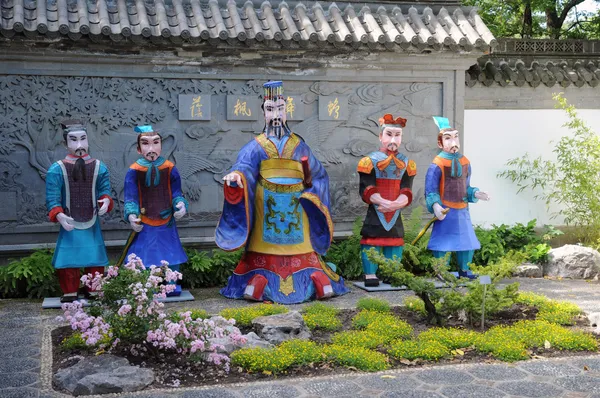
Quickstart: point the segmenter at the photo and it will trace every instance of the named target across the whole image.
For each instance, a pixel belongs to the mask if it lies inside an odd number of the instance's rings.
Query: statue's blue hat
[[[154,131],[151,125],[144,125],[140,126],[136,126],[134,129],[135,132],[139,134],[146,133],[150,133],[154,132]]]
[[[439,130],[441,130],[447,128],[452,128],[449,122],[449,119],[444,117],[442,117],[434,116],[433,119],[436,125],[438,126]]]

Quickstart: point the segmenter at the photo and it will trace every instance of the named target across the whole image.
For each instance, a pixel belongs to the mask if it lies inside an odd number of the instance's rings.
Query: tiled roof
[[[231,45],[240,44],[254,45],[259,44],[288,47],[329,46],[358,48],[364,46],[375,49],[422,51],[429,50],[471,51],[475,49],[484,51],[496,45],[495,39],[474,8],[451,6],[447,8],[433,5],[433,9],[425,5],[396,5],[386,2],[345,3],[340,7],[336,3],[267,1],[203,0],[1,0],[1,35],[7,38],[26,37],[32,39],[58,39],[66,37],[77,40],[87,37],[94,41],[110,40],[117,41],[192,43],[208,42],[215,45],[226,42]]]
[[[575,60],[567,59],[558,59],[546,61],[536,60],[527,63],[520,59],[512,60],[508,59],[494,60],[481,60],[466,71],[466,86],[473,87],[479,82],[485,86],[506,86],[510,85],[521,86],[527,84],[532,87],[536,87],[541,84],[551,87],[557,84],[563,87],[573,86],[580,87],[587,85],[594,87],[598,86],[600,82],[600,71],[598,59],[594,60],[586,59]]]

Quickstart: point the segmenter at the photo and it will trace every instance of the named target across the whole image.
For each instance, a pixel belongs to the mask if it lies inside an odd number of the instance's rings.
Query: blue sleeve
[[[139,216],[140,212],[139,199],[139,195],[137,181],[137,174],[136,170],[130,168],[127,173],[125,177],[124,195],[125,199],[124,208],[124,217],[125,221],[129,222],[128,217],[132,214]]]
[[[187,200],[183,196],[181,186],[181,180],[180,175],[176,167],[174,165],[170,174],[170,178],[172,198],[172,203],[173,211],[177,211],[176,205],[181,202],[183,202],[187,211],[189,211],[189,204]]]
[[[425,195],[427,210],[431,213],[433,213],[433,206],[436,202],[442,206],[440,195],[440,182],[442,174],[441,169],[435,164],[431,164],[428,169],[425,180]]]
[[[309,160],[309,166],[312,182],[312,187],[305,189],[300,198],[300,202],[310,221],[310,236],[313,249],[319,254],[324,255],[329,248],[333,239],[333,222],[331,216],[329,207],[330,203],[329,182],[329,178],[326,169],[314,155],[307,144],[301,142],[295,152],[293,158],[299,162],[303,156],[307,156]]]
[[[258,143],[253,139],[241,149],[233,166],[230,172],[237,172],[241,173],[243,182],[243,197],[241,201],[234,204],[224,200],[223,211],[215,232],[215,241],[218,247],[224,250],[229,251],[235,250],[245,245],[249,236],[252,226],[254,206],[254,199],[255,191],[260,169],[260,162],[267,157]]]
[[[58,163],[53,163],[50,167],[47,172],[46,177],[46,206],[49,213],[53,208],[58,207],[62,207],[62,191],[64,183],[62,170]]]
[[[109,171],[104,163],[100,162],[97,180],[96,179],[96,183],[97,199],[104,195],[108,195],[110,197],[112,193],[110,183],[110,176]]]
[[[479,199],[475,197],[475,193],[480,190],[478,189],[480,188],[472,187],[470,185],[471,170],[471,166],[470,163],[468,167],[467,186],[467,201],[471,203],[477,203]]]

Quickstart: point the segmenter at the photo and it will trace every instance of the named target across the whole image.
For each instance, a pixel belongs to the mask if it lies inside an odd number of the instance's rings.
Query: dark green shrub
[[[505,254],[505,251],[502,239],[498,235],[495,230],[488,230],[478,226],[475,229],[475,233],[481,245],[481,249],[475,251],[473,259],[473,263],[483,266],[496,262]]]
[[[199,288],[221,286],[226,284],[228,277],[232,275],[233,271],[239,262],[243,253],[243,249],[233,252],[227,252],[220,249],[213,249],[209,256],[209,251],[199,251],[195,249],[185,249],[188,256],[188,262],[181,265],[181,271],[183,275],[182,286],[190,288]]]
[[[43,298],[43,297],[60,295],[61,292],[55,270],[51,263],[53,254],[52,250],[38,250],[29,256],[21,259],[12,261],[6,266],[0,266],[0,298],[19,298],[23,297],[34,298]]]
[[[324,257],[324,261],[333,263],[336,267],[336,273],[348,280],[355,280],[361,278],[363,274],[361,255],[361,247],[360,242],[361,238],[360,231],[362,227],[362,218],[357,218],[353,226],[353,232],[351,236],[343,240],[337,241],[333,243]]]

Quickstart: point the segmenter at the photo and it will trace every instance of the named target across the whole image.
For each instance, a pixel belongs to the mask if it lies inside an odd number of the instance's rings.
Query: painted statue
[[[63,137],[68,150],[67,157],[51,165],[46,175],[46,202],[50,221],[60,223],[60,231],[52,263],[57,272],[62,293],[61,302],[71,302],[77,300],[80,284],[80,268],[84,268],[84,273],[101,274],[109,263],[101,230],[99,217],[112,210],[113,204],[108,170],[104,163],[90,156],[87,130],[80,120],[67,120],[62,123]],[[86,296],[93,293],[84,288]]]
[[[436,258],[444,257],[448,252],[456,252],[459,268],[459,276],[473,279],[477,277],[469,272],[468,264],[472,262],[474,251],[480,248],[480,244],[475,234],[469,212],[469,203],[475,203],[479,200],[489,201],[489,195],[470,185],[471,167],[469,160],[458,152],[460,147],[458,131],[451,127],[447,118],[439,117],[434,117],[435,122],[439,129],[437,140],[438,146],[442,151],[435,157],[427,172],[425,182],[425,197],[428,211],[434,214],[437,219],[434,223],[432,232],[428,247]],[[448,207],[449,211],[445,213]]]
[[[361,232],[361,254],[364,273],[364,282],[367,287],[379,286],[379,280],[376,275],[377,265],[369,260],[366,253],[371,248],[375,248],[387,258],[391,259],[395,256],[401,261],[404,243],[404,229],[400,210],[411,204],[412,200],[412,188],[413,180],[417,172],[415,162],[399,152],[402,139],[402,130],[406,124],[406,119],[399,117],[395,118],[390,114],[386,114],[379,119],[380,131],[380,150],[371,153],[360,160],[357,169],[360,178],[359,193],[363,201],[369,205]]]
[[[172,162],[160,156],[162,148],[162,136],[149,125],[134,127],[137,134],[137,150],[141,157],[131,165],[126,175],[124,191],[125,196],[124,215],[125,220],[129,222],[133,231],[129,238],[123,255],[119,263],[123,262],[125,257],[133,253],[139,257],[146,266],[153,265],[160,266],[163,260],[168,262],[170,269],[180,272],[180,264],[187,262],[188,258],[181,244],[176,225],[176,220],[180,219],[186,214],[189,204],[182,194],[180,174]],[[175,290],[168,296],[176,296],[181,294],[181,288],[178,284]]]
[[[282,82],[270,82],[265,84],[263,108],[265,121],[264,131],[241,149],[230,173],[224,177],[224,207],[216,232],[216,243],[222,249],[230,251],[245,247],[243,256],[221,293],[228,298],[268,301],[286,304],[299,303],[315,298],[322,299],[348,292],[343,279],[321,259],[331,244],[333,235],[333,224],[329,210],[329,189],[327,172],[301,137],[290,131],[286,120],[286,100],[283,94]]]

